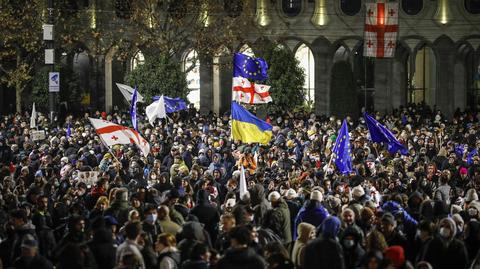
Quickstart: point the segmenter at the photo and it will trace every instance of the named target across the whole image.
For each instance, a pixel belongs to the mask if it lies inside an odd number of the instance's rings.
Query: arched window
[[[414,72],[413,76],[409,78],[409,93],[408,98],[410,103],[420,103],[425,102],[427,105],[432,106],[435,104],[435,100],[436,82],[437,79],[436,74],[436,60],[435,55],[432,48],[425,46],[418,50],[415,55],[409,57],[415,57],[414,67],[409,66],[409,72],[413,68]]]
[[[186,72],[186,76],[188,87],[190,91],[187,97],[188,101],[193,104],[197,109],[200,108],[200,61],[196,50],[191,50],[186,56],[184,62],[184,69]]]
[[[401,4],[404,12],[409,15],[417,15],[423,8],[423,0],[402,0]]]
[[[131,18],[132,14],[133,14],[132,5],[132,0],[114,0],[115,11],[116,15],[118,18],[127,19]]]
[[[253,57],[255,56],[253,51],[250,46],[249,46],[246,44],[244,45],[240,48],[239,52],[249,56]]]
[[[464,0],[465,8],[467,11],[468,12],[472,14],[480,14],[480,0]]]
[[[282,0],[282,10],[286,16],[292,17],[296,16],[301,12],[302,4],[302,0]]]
[[[356,15],[361,9],[362,4],[361,1],[362,0],[340,0],[340,7],[343,13],[347,15],[352,16]]]
[[[234,18],[240,16],[243,10],[243,1],[241,0],[224,0],[224,7],[225,11],[228,15],[229,16]]]
[[[305,74],[304,89],[304,94],[306,102],[314,102],[315,88],[315,64],[313,54],[310,48],[304,44],[300,45],[295,53],[296,58],[299,62],[299,66],[303,69]]]
[[[144,64],[145,60],[144,55],[139,49],[132,59],[131,67],[133,71],[137,66]]]

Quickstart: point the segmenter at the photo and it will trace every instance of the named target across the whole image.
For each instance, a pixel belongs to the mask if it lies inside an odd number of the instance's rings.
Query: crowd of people
[[[480,159],[476,151],[480,148],[480,118],[475,113],[458,111],[448,120],[441,112],[422,105],[409,105],[386,115],[375,113],[376,119],[385,124],[408,149],[408,155],[390,154],[384,145],[371,142],[363,119],[347,117],[350,134],[353,171],[347,175],[340,174],[330,160],[332,148],[342,119],[302,113],[287,113],[270,117],[274,135],[269,145],[245,144],[230,139],[229,114],[201,116],[194,108],[171,115],[171,119],[158,121],[152,126],[144,119],[139,119],[139,132],[150,142],[151,152],[145,158],[134,145],[118,145],[108,148],[103,145],[88,120],[89,116],[129,126],[129,114],[99,112],[79,118],[67,117],[64,124],[53,123],[43,116],[38,117],[36,129],[45,131],[45,139],[31,136],[28,114],[4,116],[0,124],[0,268],[37,269],[59,268],[144,269],[232,269],[239,268],[262,269],[308,269],[331,268],[392,269],[415,268],[480,268]],[[239,194],[243,170],[248,192]],[[84,180],[85,171],[95,175],[95,181]]]

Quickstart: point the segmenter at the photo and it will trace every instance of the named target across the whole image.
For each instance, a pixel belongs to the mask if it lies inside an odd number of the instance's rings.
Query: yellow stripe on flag
[[[263,131],[259,129],[256,125],[251,123],[234,120],[232,120],[232,138],[235,140],[239,140],[245,143],[255,143],[268,144],[272,137],[272,131]]]

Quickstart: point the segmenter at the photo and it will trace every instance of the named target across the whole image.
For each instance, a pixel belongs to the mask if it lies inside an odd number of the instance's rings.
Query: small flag
[[[352,170],[352,163],[351,156],[350,141],[348,129],[348,125],[346,120],[344,120],[340,129],[333,148],[332,152],[336,167],[343,174],[349,174]]]
[[[384,142],[388,144],[388,151],[393,154],[399,151],[403,155],[407,155],[408,151],[406,147],[396,139],[394,135],[384,126],[370,116],[366,113],[364,113],[364,118],[368,129],[370,133],[371,141],[379,143]]]
[[[66,136],[68,139],[71,135],[71,124],[69,123],[67,125]]]
[[[133,94],[134,90],[133,88],[127,85],[116,83],[117,86],[120,91],[124,97],[127,101],[127,102],[131,102],[132,98],[132,94]],[[138,102],[143,103],[144,101],[144,97],[139,93],[137,93],[138,97],[137,103]]]
[[[233,63],[234,68],[233,69],[233,77],[242,77],[257,80],[263,81],[268,79],[267,71],[268,65],[264,59],[251,57],[247,55],[240,53],[235,53]]]
[[[31,116],[30,119],[30,129],[36,128],[36,124],[37,114],[35,107],[35,103],[33,103]]]
[[[246,179],[245,172],[245,170],[242,164],[241,166],[241,170],[239,186],[240,195],[240,199],[241,199],[245,196],[244,195],[248,193]]]
[[[244,143],[256,143],[267,144],[270,142],[272,135],[272,126],[264,121],[259,119],[244,108],[239,104],[235,102],[232,102],[231,112],[232,122],[231,134],[233,139],[242,141]]]
[[[473,157],[478,154],[478,150],[477,149],[473,149],[472,151],[468,153],[467,158],[467,163],[468,165],[472,165],[473,163]]]
[[[165,106],[164,99],[164,95],[160,96],[158,100],[146,107],[146,115],[148,119],[150,124],[153,126],[153,124],[157,118],[165,118],[166,116]]]
[[[137,106],[137,102],[138,96],[137,89],[136,86],[132,95],[132,99],[130,112],[132,125],[135,130],[138,131],[137,112],[136,114]]]
[[[232,83],[233,92],[232,95],[232,100],[243,103],[256,104],[260,104],[272,102],[272,99],[269,92],[270,86],[260,84],[256,84],[251,82],[247,79],[242,77],[234,77]]]

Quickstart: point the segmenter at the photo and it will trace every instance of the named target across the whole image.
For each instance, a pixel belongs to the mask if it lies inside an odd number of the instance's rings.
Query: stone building
[[[377,59],[363,57],[363,32],[365,15],[364,4],[367,0],[247,0],[252,2],[256,33],[249,35],[246,44],[229,45],[247,53],[255,53],[258,44],[266,40],[279,42],[295,53],[306,73],[305,97],[313,102],[317,114],[330,114],[343,105],[333,98],[331,83],[335,73],[334,65],[341,61],[348,63],[353,73],[355,84],[350,93],[351,98],[358,98],[358,104],[384,113],[410,102],[425,102],[429,105],[438,107],[450,116],[456,108],[477,108],[480,104],[480,90],[475,88],[475,78],[480,71],[480,0],[399,0],[399,35],[395,58]],[[128,60],[117,60],[118,47],[111,47],[102,56],[90,53],[92,44],[87,43],[72,57],[72,64],[82,78],[82,82],[91,89],[91,102],[93,107],[109,110],[116,106],[124,106],[123,99],[114,82],[122,82],[126,72],[143,62],[148,53],[138,48],[132,49]],[[231,94],[231,69],[216,64],[231,61],[231,54],[217,57],[199,57],[196,67],[187,75],[192,92],[188,98],[205,113],[211,111],[221,113],[229,109]],[[130,0],[85,0],[83,8],[87,9],[86,16],[99,27],[108,20],[108,16],[119,13],[117,2]],[[189,48],[179,53],[185,65],[193,64],[188,60],[201,52]],[[105,19],[105,10],[111,11]],[[241,0],[224,0],[228,2]]]

